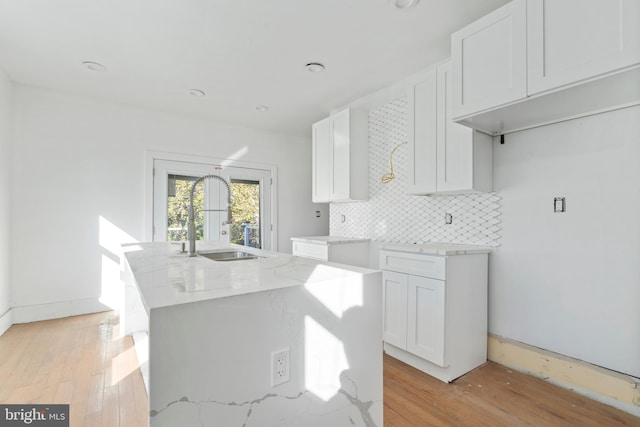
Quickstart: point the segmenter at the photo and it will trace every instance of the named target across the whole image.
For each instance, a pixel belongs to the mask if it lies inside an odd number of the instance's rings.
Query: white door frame
[[[184,154],[150,150],[145,150],[145,157],[145,231],[144,229],[145,241],[149,242],[153,241],[153,211],[154,207],[153,194],[153,183],[154,179],[153,174],[154,160],[178,161],[195,163],[208,164],[215,166],[220,165],[226,167],[233,167],[268,170],[271,174],[270,197],[271,201],[270,206],[271,228],[268,224],[264,224],[264,233],[270,233],[271,248],[264,248],[273,251],[277,251],[278,242],[277,223],[277,189],[278,187],[277,166],[270,164],[241,161],[232,159],[227,159],[205,156]]]

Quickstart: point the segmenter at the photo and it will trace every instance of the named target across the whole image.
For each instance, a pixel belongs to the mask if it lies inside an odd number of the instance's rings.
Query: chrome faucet
[[[197,257],[196,248],[195,212],[194,207],[194,192],[197,185],[198,184],[203,181],[210,178],[219,180],[226,186],[228,193],[227,202],[228,206],[226,210],[228,214],[227,222],[222,224],[232,224],[231,199],[231,188],[229,183],[224,179],[217,175],[206,175],[197,179],[193,184],[190,191],[190,198],[188,216],[189,253],[188,251],[188,257]],[[202,210],[205,211],[226,211],[223,209],[211,209],[209,210]]]

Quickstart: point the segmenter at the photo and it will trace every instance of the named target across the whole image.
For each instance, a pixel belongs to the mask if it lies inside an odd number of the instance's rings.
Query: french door
[[[153,241],[187,241],[189,194],[193,183],[199,178],[205,175],[218,175],[231,185],[231,205],[228,205],[227,187],[218,179],[207,179],[198,184],[194,192],[194,204],[197,240],[212,240],[266,249],[271,249],[271,170],[178,161],[154,159],[153,196]],[[232,224],[228,223],[227,209],[231,209]]]

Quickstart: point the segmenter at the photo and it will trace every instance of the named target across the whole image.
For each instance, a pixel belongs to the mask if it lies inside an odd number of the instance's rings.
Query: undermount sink
[[[262,257],[248,252],[238,251],[200,251],[197,255],[216,261],[231,261],[246,260],[262,258]]]

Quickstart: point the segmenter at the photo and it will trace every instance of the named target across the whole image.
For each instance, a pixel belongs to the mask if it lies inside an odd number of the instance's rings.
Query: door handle
[[[226,230],[222,230],[221,233],[222,235],[226,235],[227,233],[227,231]]]

